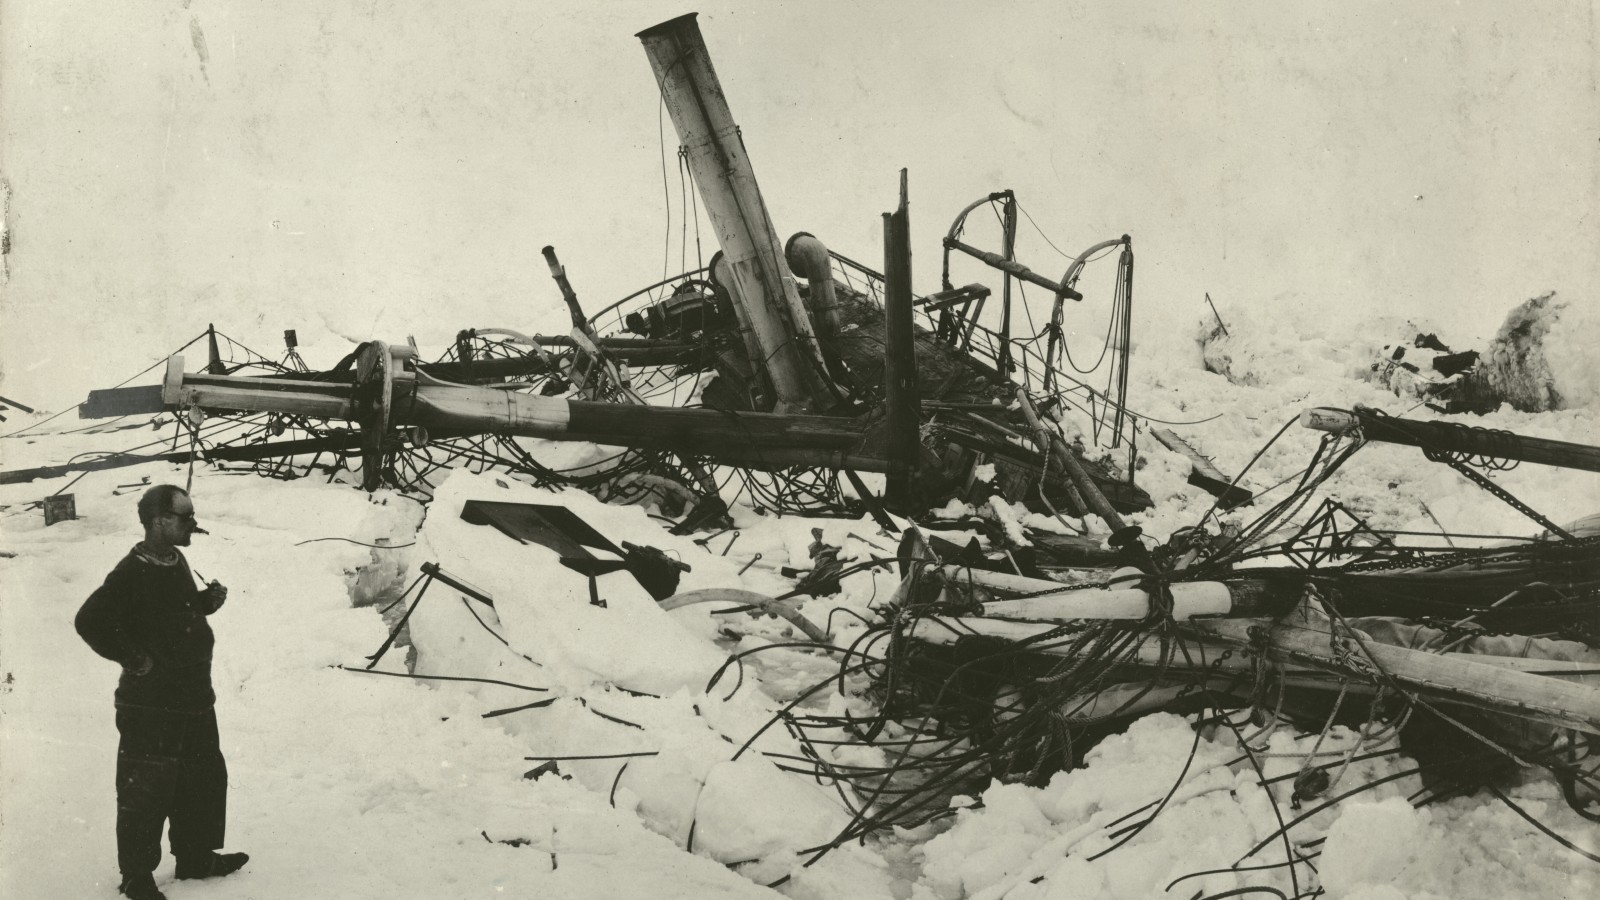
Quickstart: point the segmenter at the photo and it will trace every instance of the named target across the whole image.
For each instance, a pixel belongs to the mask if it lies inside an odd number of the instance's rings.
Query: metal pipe
[[[839,314],[832,272],[831,257],[827,248],[818,238],[807,232],[797,232],[785,243],[785,257],[792,271],[808,281],[810,311],[818,331],[824,339],[836,337],[839,331]]]
[[[1082,294],[1067,286],[1050,280],[1019,263],[1006,259],[1003,255],[981,250],[958,240],[946,238],[944,243],[947,248],[955,249],[980,260],[994,268],[1007,272],[1022,280],[1050,290],[1054,295],[1082,301]]]

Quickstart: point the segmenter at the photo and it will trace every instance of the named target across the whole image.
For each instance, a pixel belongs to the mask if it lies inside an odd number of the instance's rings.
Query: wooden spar
[[[922,512],[922,494],[917,482],[920,441],[920,400],[913,328],[913,300],[907,181],[907,170],[900,171],[899,201],[895,213],[884,213],[885,267],[885,393],[889,470],[886,482],[885,505],[891,512],[914,517]]]
[[[1058,586],[1048,592],[1019,598],[993,600],[983,603],[984,616],[1001,619],[1066,621],[1083,619],[1104,620],[1139,620],[1148,617],[1154,610],[1150,592],[1138,587],[1071,588]],[[1248,582],[1228,584],[1200,581],[1173,583],[1169,587],[1172,598],[1172,615],[1175,620],[1184,621],[1196,616],[1241,615],[1259,615],[1284,602],[1265,586]],[[1131,584],[1142,576],[1138,571],[1128,567],[1111,574],[1112,583]]]
[[[1028,650],[1057,657],[1072,655],[1072,637],[1062,637],[1056,641],[1036,641],[1059,625],[1034,621],[1010,621],[971,617],[928,617],[915,621],[907,636],[929,644],[950,645],[967,636],[997,637],[1003,641],[1035,641]],[[1485,653],[1432,653],[1410,650],[1414,653],[1471,663],[1600,689],[1600,666],[1581,660],[1543,660],[1527,657],[1494,657]],[[1226,653],[1238,645],[1202,633],[1184,635],[1184,649],[1189,650],[1189,661],[1179,652],[1165,658],[1167,668],[1243,674],[1257,666],[1248,653]],[[1299,686],[1337,690],[1349,681],[1349,675],[1324,668],[1301,668],[1290,666],[1285,673],[1300,677]],[[1162,649],[1155,644],[1141,644],[1116,661],[1130,666],[1163,666]],[[1262,629],[1272,626],[1271,618],[1251,618],[1242,622]]]
[[[1083,584],[1108,580],[1113,574],[1112,569],[1104,568],[1065,566],[1054,567],[1055,571],[1061,572],[1066,580],[1040,579],[954,564],[947,564],[939,567],[939,571],[956,583],[981,586],[988,589],[1024,594],[1034,594],[1043,591],[1059,590],[1067,584]]]
[[[161,386],[140,386],[119,388],[91,390],[86,400],[78,407],[79,419],[111,418],[130,415],[161,413],[166,409],[161,397]]]
[[[184,373],[183,356],[170,356],[160,395],[165,409],[176,410],[193,407],[218,408],[248,412],[277,412],[329,419],[354,420],[355,410],[349,385],[310,381]]]
[[[1100,516],[1114,532],[1122,530],[1126,525],[1071,450],[1067,447],[1063,438],[1044,425],[1024,388],[1019,385],[1016,389],[1016,397],[1027,421],[1036,436],[1041,452],[1050,454],[1065,470],[1087,509]]]
[[[443,383],[417,372],[414,380],[395,389],[410,391],[407,401],[394,403],[389,427],[420,426],[436,434],[499,434],[667,450],[762,468],[811,465],[879,472],[887,469],[884,459],[857,453],[864,436],[864,425],[852,419],[567,400],[479,387]],[[161,410],[177,410],[195,406],[205,409],[253,412],[268,411],[356,421],[355,388],[350,384],[184,373],[181,355],[171,359],[162,394]]]
[[[1511,715],[1600,735],[1600,689],[1474,662],[1471,654],[1438,654],[1392,646],[1369,640],[1352,639],[1351,660],[1369,660],[1381,671],[1376,677],[1388,676],[1407,686],[1455,698]],[[1334,640],[1338,636],[1293,622],[1279,620],[1267,631],[1268,655],[1275,660],[1304,662],[1320,667],[1344,670],[1349,667],[1334,655]],[[1252,646],[1251,622],[1231,619],[1195,623],[1196,628],[1237,646]]]
[[[692,363],[704,352],[698,345],[644,338],[600,337],[593,342],[616,361],[640,366]],[[103,418],[163,411],[159,386],[137,386],[92,390],[79,409],[79,418]],[[481,358],[471,361],[471,377],[481,379],[544,374],[550,371],[549,363],[538,355],[511,358]],[[354,371],[275,373],[255,376],[265,383],[278,383],[294,381],[314,382],[322,387],[354,384]],[[460,381],[468,377],[465,366],[457,362],[429,363],[417,362],[418,368],[443,381]],[[536,344],[542,347],[572,348],[577,344],[570,335],[536,335],[517,339],[516,343]]]
[[[692,12],[638,33],[658,82],[665,105],[677,131],[706,212],[715,229],[733,283],[733,296],[748,318],[761,352],[750,362],[766,368],[777,397],[777,411],[786,412],[818,408],[831,387],[809,317],[785,263],[783,250],[760,193],[753,168]]]
[[[953,586],[976,585],[991,591],[1029,595],[1020,598],[987,600],[982,603],[985,617],[1000,620],[1140,620],[1153,612],[1150,593],[1135,585],[1144,575],[1132,567],[1114,570],[1078,570],[1085,579],[1098,576],[1105,584],[1097,589],[1070,586],[1054,581],[954,565],[936,567]],[[1283,610],[1295,599],[1282,597],[1263,581],[1239,582],[1180,582],[1169,585],[1173,598],[1173,617],[1180,621],[1200,615],[1259,615],[1272,609]]]
[[[248,461],[306,455],[324,452],[340,452],[360,447],[360,434],[353,432],[345,432],[325,437],[211,448],[201,452],[180,451],[151,455],[124,454],[76,463],[0,472],[0,484],[23,483],[37,479],[47,479],[77,472],[99,471],[157,462],[182,464],[192,461]]]
[[[1505,658],[1460,654],[1437,654],[1366,641],[1355,652],[1354,659],[1370,659],[1387,675],[1405,687],[1430,695],[1557,727],[1600,734],[1600,687],[1591,682],[1593,667],[1565,665],[1560,661],[1532,660],[1509,662]],[[1251,629],[1265,628],[1267,657],[1275,661],[1298,663],[1336,673],[1349,673],[1349,666],[1335,656],[1328,633],[1261,619],[1211,619],[1191,621],[1184,627],[1234,647],[1255,647]],[[947,644],[967,635],[981,635],[1013,641],[1035,639],[1060,625],[1054,622],[1017,622],[981,617],[929,617],[915,621],[908,636],[931,643]],[[1582,676],[1582,683],[1523,670],[1526,663],[1537,663],[1539,671]],[[1040,642],[1040,652],[1047,652],[1048,644]]]
[[[927,643],[942,645],[951,645],[964,636],[982,636],[1014,641],[1032,641],[1060,627],[1058,622],[1019,622],[982,617],[930,616],[916,620],[908,636]],[[1552,659],[1451,652],[1444,658],[1464,660],[1516,672],[1558,679],[1576,684],[1600,687],[1600,664],[1582,660]],[[1227,672],[1250,671],[1255,664],[1248,654],[1233,653],[1224,659],[1221,655],[1224,651],[1237,648],[1236,642],[1225,640],[1204,630],[1205,626],[1221,620],[1195,620],[1185,625],[1184,645],[1193,657],[1187,661],[1180,655],[1167,657],[1166,665]],[[1153,642],[1136,647],[1117,661],[1140,666],[1160,666],[1163,661],[1161,648]],[[1062,656],[1070,655],[1074,637],[1064,635],[1059,641],[1036,641],[1028,648],[1036,652]],[[1336,689],[1349,675],[1322,669],[1291,668],[1287,671],[1315,675]],[[1245,627],[1272,628],[1274,620],[1250,618],[1226,621],[1243,623]]]
[[[1359,406],[1351,411],[1327,408],[1315,408],[1301,411],[1300,424],[1309,429],[1344,435],[1357,430],[1366,440],[1407,445],[1440,452],[1485,456],[1595,472],[1600,472],[1600,447],[1520,435],[1509,432],[1465,427],[1451,423],[1425,421],[1380,415]]]

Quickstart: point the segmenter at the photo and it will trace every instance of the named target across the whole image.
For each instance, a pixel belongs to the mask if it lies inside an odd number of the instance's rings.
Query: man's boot
[[[125,876],[119,886],[119,892],[131,900],[166,900],[165,896],[156,885],[152,873],[143,873],[135,875]]]
[[[220,854],[211,850],[203,854],[182,856],[177,859],[175,877],[182,880],[211,878],[225,876],[237,871],[248,862],[249,856],[243,852]]]

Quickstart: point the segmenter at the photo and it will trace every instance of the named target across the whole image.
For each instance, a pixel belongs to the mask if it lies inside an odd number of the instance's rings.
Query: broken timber
[[[985,487],[1081,515],[1093,511],[1117,527],[1117,513],[1149,508],[1149,498],[1102,463],[1078,457],[1070,447],[1035,430],[1031,448],[1019,413],[998,407],[980,416],[950,405],[1011,403],[1016,388],[1005,375],[1013,339],[1003,324],[998,358],[966,349],[978,319],[964,308],[981,304],[989,289],[976,284],[922,301],[943,323],[959,305],[965,338],[915,326],[904,183],[884,275],[830,252],[819,239],[802,232],[781,246],[693,14],[662,23],[639,34],[721,248],[708,267],[654,284],[647,292],[679,280],[670,298],[650,300],[645,312],[615,313],[638,338],[601,336],[597,317],[587,316],[551,247],[544,254],[573,324],[570,335],[531,337],[501,328],[458,333],[455,360],[424,364],[410,348],[373,342],[325,372],[282,372],[246,378],[212,351],[204,372],[184,375],[176,362],[162,387],[95,390],[79,411],[85,419],[182,410],[272,414],[276,424],[299,417],[357,425],[364,487],[399,483],[399,458],[411,448],[478,435],[524,436],[675,453],[706,494],[716,485],[697,461],[769,471],[794,468],[891,473],[890,507],[913,516],[932,498],[970,485],[977,465],[994,462],[997,476]],[[716,369],[697,410],[644,404],[623,364],[680,368],[670,378]],[[1008,234],[1002,258],[954,241],[946,251],[974,255],[1004,272],[1007,298],[1013,278],[1045,286],[1059,299],[1082,299],[1072,288],[1076,267],[1059,283],[1036,275],[1014,260],[1015,205],[1008,190]],[[281,458],[290,451],[335,449],[348,461],[353,431],[336,438],[251,446],[250,459]],[[868,278],[866,293],[832,275],[835,263]],[[887,304],[872,302],[874,280],[886,284]],[[532,349],[518,358],[503,357],[512,343]],[[1069,563],[1100,548],[1071,548]],[[482,355],[473,349],[479,337],[490,341]],[[645,290],[601,311],[610,314]],[[795,276],[807,281],[803,298]]]
[[[1216,468],[1212,461],[1200,453],[1183,439],[1168,429],[1162,428],[1151,428],[1151,435],[1165,447],[1190,459],[1191,467],[1188,483],[1201,488],[1216,497],[1218,507],[1225,511],[1252,502],[1253,494],[1250,490],[1236,486],[1233,481]]]

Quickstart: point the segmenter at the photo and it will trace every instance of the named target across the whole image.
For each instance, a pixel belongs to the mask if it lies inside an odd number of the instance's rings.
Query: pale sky
[[[0,0],[0,171],[10,188],[0,394],[54,410],[122,380],[212,323],[265,353],[279,352],[282,329],[399,341],[415,334],[430,356],[465,326],[565,331],[565,313],[538,250],[553,243],[591,311],[661,277],[670,208],[670,271],[683,269],[677,142],[635,32],[695,9],[781,238],[805,229],[857,260],[882,262],[882,213],[894,207],[899,168],[909,168],[916,287],[937,289],[940,236],[963,205],[1009,187],[1042,230],[1067,254],[1128,232],[1137,253],[1134,336],[1193,325],[1209,291],[1221,310],[1290,303],[1308,319],[1389,311],[1449,325],[1457,342],[1485,335],[1515,303],[1549,289],[1587,305],[1600,295],[1600,118],[1596,13],[1593,3],[878,3],[580,3],[180,0],[107,4],[85,0]],[[1023,219],[1019,258],[1055,278],[1067,265]],[[1084,276],[1091,297],[1071,326],[1100,335],[1110,270]],[[970,239],[998,251],[998,230],[974,216]],[[953,277],[999,285],[998,274],[970,262]]]

